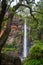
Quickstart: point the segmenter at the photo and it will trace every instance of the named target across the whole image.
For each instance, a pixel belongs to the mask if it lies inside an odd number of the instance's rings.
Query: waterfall
[[[24,29],[24,39],[23,50],[23,57],[26,57],[27,55],[27,29],[26,24],[26,20],[25,18]]]

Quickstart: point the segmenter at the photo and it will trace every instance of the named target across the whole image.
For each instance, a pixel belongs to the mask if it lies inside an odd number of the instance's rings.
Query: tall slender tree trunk
[[[11,29],[11,24],[10,26],[11,21],[9,21],[5,30],[0,39],[0,52],[3,47],[7,39]]]
[[[0,18],[0,31],[1,33],[1,28],[4,17],[4,16],[6,12],[7,5],[7,1],[6,0],[2,0],[1,7]]]
[[[4,32],[0,38],[0,61],[1,63],[1,51],[6,42],[6,41],[11,30],[11,25],[13,17],[14,16],[11,16],[8,21],[7,24],[6,28]],[[2,64],[0,64],[0,65],[1,65]]]

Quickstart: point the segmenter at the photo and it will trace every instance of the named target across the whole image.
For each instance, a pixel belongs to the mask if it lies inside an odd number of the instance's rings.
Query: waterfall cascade
[[[27,55],[27,29],[26,24],[26,20],[25,18],[24,29],[24,39],[23,50],[23,57],[26,57]]]

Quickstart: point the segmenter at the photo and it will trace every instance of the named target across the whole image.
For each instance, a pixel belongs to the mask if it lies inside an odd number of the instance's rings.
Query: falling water
[[[27,33],[26,24],[26,20],[25,18],[24,29],[24,40],[23,51],[23,57],[26,57],[27,55]]]

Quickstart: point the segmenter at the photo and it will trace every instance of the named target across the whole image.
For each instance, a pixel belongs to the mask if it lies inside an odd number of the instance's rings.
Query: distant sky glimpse
[[[35,0],[36,4],[39,0]]]
[[[15,4],[16,6],[16,1],[18,2],[20,0],[15,0],[14,2],[12,2],[11,6],[12,8]],[[39,0],[35,0],[36,4]]]

